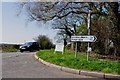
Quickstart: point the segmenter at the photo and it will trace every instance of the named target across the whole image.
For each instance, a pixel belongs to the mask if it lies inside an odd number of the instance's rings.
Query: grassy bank
[[[2,52],[2,49],[0,49],[0,52]]]
[[[19,49],[12,48],[8,48],[6,49],[2,49],[2,52],[17,52],[18,50]]]
[[[0,44],[0,50],[3,52],[17,52],[19,50],[19,46],[21,45],[13,44]]]
[[[75,56],[74,53],[75,52],[71,52],[67,50],[66,50],[62,56],[62,53],[60,52],[56,52],[56,54],[54,54],[54,50],[42,50],[38,52],[37,55],[38,56],[44,60],[58,65],[67,67],[72,68],[79,69],[88,70],[101,72],[108,73],[116,74],[120,74],[120,62],[118,61],[102,61],[92,58],[90,58],[90,61],[87,61],[86,58],[86,54],[84,53],[78,53],[78,59],[76,60],[74,56]]]

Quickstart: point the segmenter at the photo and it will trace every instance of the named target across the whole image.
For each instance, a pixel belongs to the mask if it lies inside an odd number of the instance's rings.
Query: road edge
[[[71,73],[80,75],[89,76],[101,78],[105,79],[112,78],[120,80],[118,79],[120,79],[120,75],[107,74],[105,73],[92,71],[88,71],[75,69],[70,68],[56,65],[45,61],[37,56],[35,52],[34,55],[35,59],[36,59],[42,63],[47,66],[56,68],[62,71],[68,72]]]

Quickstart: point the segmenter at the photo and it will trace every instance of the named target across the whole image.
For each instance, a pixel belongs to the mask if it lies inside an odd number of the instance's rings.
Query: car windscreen
[[[26,42],[26,43],[22,45],[24,46],[32,45],[32,42]]]

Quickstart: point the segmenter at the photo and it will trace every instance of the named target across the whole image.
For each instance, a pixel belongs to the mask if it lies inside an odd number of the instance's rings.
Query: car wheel
[[[33,50],[31,49],[28,51],[33,52]]]
[[[37,49],[38,52],[40,49]]]
[[[23,53],[23,50],[20,50],[21,53]]]

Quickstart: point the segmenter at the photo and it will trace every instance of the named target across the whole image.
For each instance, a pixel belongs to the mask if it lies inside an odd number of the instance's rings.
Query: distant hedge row
[[[2,50],[2,52],[15,52],[19,50],[19,46],[21,45],[13,44],[1,44],[0,46]]]

